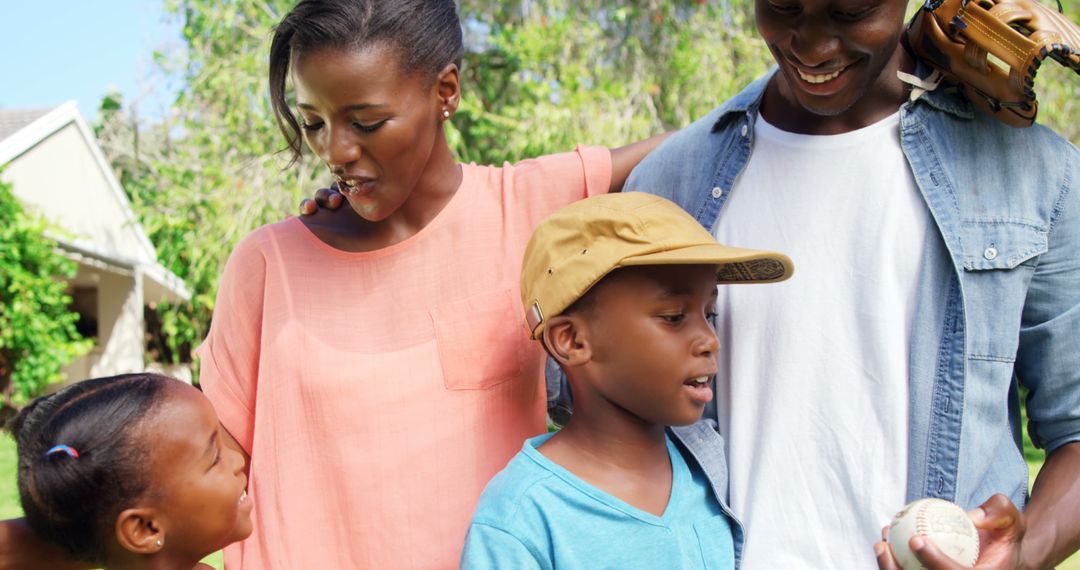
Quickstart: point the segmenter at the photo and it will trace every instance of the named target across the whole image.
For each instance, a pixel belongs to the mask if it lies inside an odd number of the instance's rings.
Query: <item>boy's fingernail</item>
[[[880,557],[884,552],[884,545],[880,542],[878,542],[874,544],[874,549],[875,555],[876,557]]]
[[[968,513],[973,522],[977,524],[985,520],[987,516],[985,510],[980,507],[975,509],[974,509]]]
[[[925,543],[924,539],[920,536],[916,536],[910,541],[910,545],[913,550],[921,550],[925,547]]]

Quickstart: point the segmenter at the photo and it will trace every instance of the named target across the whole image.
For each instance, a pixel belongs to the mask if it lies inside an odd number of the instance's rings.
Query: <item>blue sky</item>
[[[119,90],[128,104],[135,104],[143,116],[161,116],[175,90],[156,69],[152,57],[153,51],[176,51],[181,45],[178,21],[164,13],[162,0],[0,0],[0,108],[23,108],[52,107],[72,99],[77,100],[80,111],[89,121],[94,119],[101,98],[112,87]]]

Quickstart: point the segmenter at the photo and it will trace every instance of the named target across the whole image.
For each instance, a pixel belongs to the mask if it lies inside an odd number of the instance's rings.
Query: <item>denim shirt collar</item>
[[[764,92],[768,83],[779,69],[775,64],[766,74],[752,82],[738,94],[721,105],[717,110],[717,118],[712,127],[714,133],[722,129],[732,115],[740,116],[747,115],[756,118]]]

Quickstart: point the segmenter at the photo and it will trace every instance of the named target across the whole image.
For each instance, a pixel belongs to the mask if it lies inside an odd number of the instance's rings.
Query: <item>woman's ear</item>
[[[586,330],[583,323],[572,315],[559,315],[550,319],[542,334],[542,339],[551,354],[562,366],[579,366],[588,362],[591,358],[591,348]]]
[[[164,548],[165,532],[154,510],[149,508],[133,508],[122,511],[118,516],[116,526],[116,538],[121,547],[131,552],[141,554],[155,554]]]
[[[435,81],[434,88],[441,104],[441,111],[445,111],[449,115],[443,117],[448,118],[456,112],[460,101],[460,83],[459,70],[456,63],[449,63],[438,74]]]

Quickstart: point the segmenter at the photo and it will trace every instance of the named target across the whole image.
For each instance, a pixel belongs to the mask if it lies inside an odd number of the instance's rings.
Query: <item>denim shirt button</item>
[[[723,190],[719,187],[714,187],[711,192],[712,197],[717,199],[721,197],[723,193]]]
[[[992,260],[996,258],[998,254],[996,248],[991,246],[984,250],[983,255],[986,260]]]
[[[746,137],[748,133],[748,129],[747,125],[744,124],[741,129],[741,135],[744,137]]]

